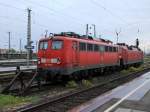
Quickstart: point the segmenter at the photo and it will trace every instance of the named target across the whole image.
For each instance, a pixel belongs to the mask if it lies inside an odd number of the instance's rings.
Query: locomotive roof
[[[122,47],[122,48],[134,51],[141,51],[141,49],[137,47],[132,45],[130,46],[124,43],[118,43],[116,44]]]
[[[74,38],[67,36],[52,36],[54,37],[49,37],[40,39],[40,41],[52,40],[50,39],[54,40],[54,39],[58,40],[56,39],[65,40],[73,40],[83,42],[91,43],[96,44],[100,44],[110,46],[119,46],[114,44],[110,41],[108,40],[103,41],[105,40],[104,39],[102,40],[98,39],[94,39],[80,38]]]
[[[105,41],[97,39],[93,39],[81,38],[75,38],[68,36],[56,36],[58,35],[50,37],[40,39],[40,41],[44,41],[48,40],[46,41],[51,40],[73,40],[77,41],[90,43],[95,44],[99,44],[109,46],[114,46],[118,47],[118,46],[124,49],[135,51],[141,51],[141,49],[134,46],[130,46],[124,43],[120,43],[114,44],[110,41]]]

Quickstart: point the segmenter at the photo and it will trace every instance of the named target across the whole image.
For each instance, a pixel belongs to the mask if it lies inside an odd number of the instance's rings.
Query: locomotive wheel
[[[88,77],[88,72],[85,70],[80,72],[82,79],[87,79]]]
[[[67,83],[68,82],[70,78],[69,79],[69,75],[62,75],[62,77],[61,78],[64,83]]]
[[[79,80],[78,75],[77,71],[76,73],[75,71],[73,74],[72,72],[71,79],[77,80],[75,81]]]

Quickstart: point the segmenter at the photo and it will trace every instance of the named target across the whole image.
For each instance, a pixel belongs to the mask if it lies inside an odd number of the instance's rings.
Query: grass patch
[[[88,80],[82,80],[82,85],[86,87],[92,87],[93,86],[92,82],[91,82]]]
[[[139,71],[145,70],[143,69],[146,67],[141,66],[136,69]]]
[[[66,85],[67,88],[77,88],[78,86],[78,84],[74,81],[69,81]]]
[[[90,79],[92,83],[96,83],[94,82],[99,83],[99,77],[95,77],[92,79]]]
[[[141,71],[146,67],[141,66],[137,68],[133,67],[130,67],[130,68],[126,70],[122,70],[121,73],[122,74],[127,74],[135,72]]]
[[[144,62],[146,62],[150,61],[150,56],[146,56],[145,58],[144,56]]]
[[[7,95],[0,94],[0,108],[3,108],[12,107],[24,104],[31,102],[33,103],[34,102],[38,100],[38,98],[36,97],[19,97],[15,96]]]
[[[123,70],[122,69],[121,74],[129,74],[129,71],[127,70]]]
[[[130,67],[128,71],[131,72],[136,72],[141,71],[145,68],[141,66],[137,68],[133,67]]]
[[[131,67],[126,70],[123,70],[119,73],[123,74],[127,74],[135,72],[141,71],[146,67],[143,66],[141,66],[137,68],[133,67]]]
[[[134,72],[138,71],[138,68],[132,67],[131,67],[127,70],[130,72]]]

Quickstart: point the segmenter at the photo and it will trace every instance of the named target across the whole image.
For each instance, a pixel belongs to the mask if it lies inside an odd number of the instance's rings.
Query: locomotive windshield
[[[59,40],[53,40],[52,43],[52,49],[54,50],[58,50],[62,49],[63,41]]]
[[[43,41],[39,43],[39,49],[44,50],[48,48],[48,42],[47,41]]]

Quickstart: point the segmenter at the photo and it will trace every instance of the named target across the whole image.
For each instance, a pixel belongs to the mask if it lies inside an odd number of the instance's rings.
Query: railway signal
[[[116,30],[117,39],[116,43],[118,43],[119,39],[119,35],[121,32],[121,27],[119,31]]]
[[[96,38],[96,25],[94,24],[92,24],[94,28],[94,38]]]
[[[88,39],[89,31],[89,25],[87,23],[86,28],[86,36]]]
[[[87,24],[86,27],[86,36],[88,39],[88,36],[92,36],[92,37],[96,38],[96,25],[94,24],[91,25]],[[94,34],[93,32],[94,29]],[[91,30],[92,30],[92,31],[91,32]]]
[[[136,46],[138,49],[139,45],[139,39],[137,37],[136,42]]]

